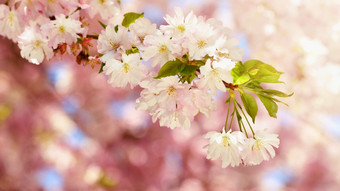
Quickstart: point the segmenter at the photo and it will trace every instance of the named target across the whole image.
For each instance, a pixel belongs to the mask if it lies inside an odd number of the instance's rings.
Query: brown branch
[[[235,85],[231,83],[227,83],[223,81],[224,84],[226,88],[233,90],[234,90],[239,87],[237,86],[239,85]]]

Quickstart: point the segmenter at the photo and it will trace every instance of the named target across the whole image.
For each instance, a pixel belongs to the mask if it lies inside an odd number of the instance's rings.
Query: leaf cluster
[[[240,92],[242,102],[244,107],[248,114],[252,119],[254,124],[258,109],[256,101],[253,95],[254,94],[257,96],[265,107],[267,111],[270,116],[276,118],[278,107],[277,102],[282,102],[275,97],[289,97],[293,95],[293,93],[289,94],[276,90],[272,89],[264,89],[261,85],[264,83],[283,83],[279,79],[282,72],[277,71],[272,65],[266,64],[261,61],[257,60],[249,60],[244,63],[238,62],[232,70],[231,74],[233,78],[233,84],[239,85],[238,89],[236,90]]]
[[[178,59],[171,61],[166,62],[160,69],[157,76],[156,75],[155,79],[159,79],[170,76],[174,76],[177,75],[182,83],[186,82],[191,83],[193,79],[197,76],[197,72],[199,69],[199,67],[205,64],[205,61],[201,60],[188,61],[187,56],[187,55],[182,56],[182,60]]]

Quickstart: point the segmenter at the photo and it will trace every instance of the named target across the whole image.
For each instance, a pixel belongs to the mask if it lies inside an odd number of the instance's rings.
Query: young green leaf
[[[281,103],[287,106],[288,106],[288,104],[279,100],[275,98],[271,97],[272,100],[276,102]],[[263,96],[268,97],[268,96],[263,95]]]
[[[248,60],[250,61],[246,61],[243,65],[244,70],[242,74],[239,75],[241,75],[247,73],[251,79],[255,80],[259,82],[266,83],[280,83],[282,82],[278,81],[279,78],[282,73],[282,72],[277,71],[275,68],[270,65],[266,64],[261,61],[257,60]]]
[[[276,114],[278,110],[278,106],[277,105],[273,100],[272,98],[265,96],[258,95],[258,96],[268,112],[268,114],[272,117],[276,118],[277,117]]]
[[[197,75],[196,76],[196,71],[199,67],[195,65],[188,65],[184,63],[179,67],[180,71],[179,73],[181,77],[181,81],[183,82],[187,81],[189,84],[194,80]]]
[[[243,64],[246,72],[247,71],[248,71],[252,69],[252,68],[256,68],[256,66],[263,64],[265,64],[261,61],[257,60],[253,59],[254,60],[249,60],[247,61]]]
[[[275,68],[267,64],[262,64],[257,66],[258,72],[257,71],[256,75],[250,76],[254,79],[255,79],[260,82],[267,83],[281,83],[279,80],[279,78],[282,73],[282,72],[277,71]]]
[[[181,75],[184,76],[188,76],[192,74],[195,74],[197,69],[200,67],[193,65],[184,65],[184,67],[180,72]]]
[[[231,71],[231,75],[232,75],[234,81],[235,81],[243,74],[245,70],[244,67],[241,62],[237,62],[234,67]]]
[[[253,123],[255,123],[255,118],[257,114],[258,109],[256,101],[254,97],[250,94],[245,92],[241,95],[241,99],[246,110],[249,115],[252,119]]]
[[[233,78],[233,84],[237,84],[238,85],[243,84],[249,81],[250,79],[250,77],[244,66],[241,62],[237,62],[239,63],[236,63],[235,67],[231,70],[231,74]]]
[[[295,93],[287,94],[277,90],[269,89],[264,89],[263,88],[262,93],[264,93],[270,96],[285,97],[289,97],[293,95]]]
[[[251,79],[249,75],[246,73],[244,74],[243,74],[233,83],[236,85],[238,85],[243,84],[247,82]]]
[[[102,73],[103,71],[103,67],[104,69],[105,63],[103,61],[101,64],[101,69],[100,67],[99,73]]]
[[[262,90],[263,90],[263,89],[259,82],[255,81],[252,81],[246,84],[248,85],[244,86],[251,91],[253,92],[255,92],[251,90],[253,90],[257,91]]]
[[[98,21],[99,23],[104,29],[108,26],[102,22],[99,20]]]
[[[169,61],[162,66],[158,74],[155,78],[156,79],[164,78],[165,77],[177,75],[182,69],[183,71],[183,65],[185,68],[185,64],[180,61],[180,60],[177,59],[173,61]]]
[[[127,28],[128,28],[130,24],[134,23],[136,19],[140,18],[144,16],[144,13],[139,14],[139,13],[130,12],[125,14],[124,13],[124,18],[122,22],[122,26],[123,26]]]

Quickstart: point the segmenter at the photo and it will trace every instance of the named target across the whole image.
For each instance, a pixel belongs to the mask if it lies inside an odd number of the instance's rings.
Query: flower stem
[[[231,102],[229,99],[228,109],[226,119],[224,128],[226,132],[227,130],[227,125],[229,117]]]
[[[255,133],[252,127],[251,126],[250,122],[249,121],[242,108],[239,106],[242,113],[246,120],[248,124],[250,129],[251,129],[253,136],[255,136]]]
[[[228,131],[232,128],[231,127],[233,120],[235,112],[236,106],[234,104],[234,112],[233,110],[231,121],[229,126]]]
[[[241,128],[243,127],[243,128],[245,132],[246,137],[249,138],[244,124],[241,120],[241,124],[243,126],[239,128]]]

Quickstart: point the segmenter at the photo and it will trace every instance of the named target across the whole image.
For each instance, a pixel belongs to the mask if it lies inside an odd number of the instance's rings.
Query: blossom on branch
[[[8,38],[14,41],[15,43],[18,39],[18,35],[22,32],[22,28],[23,29],[20,21],[18,17],[19,17],[18,13],[14,10],[10,10],[8,6],[4,5],[0,5],[0,35],[6,36]]]
[[[54,49],[58,47],[58,44],[66,43],[70,45],[74,42],[76,42],[78,37],[79,37],[77,33],[81,33],[84,32],[84,28],[81,27],[82,23],[78,20],[73,19],[62,14],[59,15],[55,17],[57,18],[44,25],[40,27],[45,34],[48,34],[49,42],[49,43]]]
[[[250,138],[246,140],[246,144],[245,148],[242,153],[242,157],[246,165],[256,165],[260,164],[263,160],[269,160],[270,156],[272,159],[275,155],[275,152],[273,148],[274,147],[278,148],[280,141],[277,134],[271,134],[264,131],[257,131],[254,138]]]
[[[104,67],[105,74],[109,76],[109,78],[108,83],[112,85],[114,87],[119,87],[124,88],[128,84],[130,84],[131,89],[140,83],[141,80],[146,77],[147,71],[147,70],[146,66],[141,63],[139,53],[134,53],[136,54],[128,54],[130,55],[123,54],[122,57],[122,61],[114,59],[111,59],[107,61],[105,66]]]
[[[48,60],[49,59],[53,56],[53,50],[52,48],[48,46],[48,39],[46,38],[41,34],[39,32],[35,27],[26,27],[24,32],[17,38],[19,38],[18,43],[20,49],[21,49],[20,53],[22,57],[27,59],[30,62],[37,65],[41,63],[44,59]]]
[[[226,133],[223,128],[223,132],[209,132],[203,137],[209,139],[209,141],[207,159],[215,160],[221,157],[222,163],[222,168],[225,168],[230,165],[233,167],[239,165],[242,161],[240,156],[242,147],[245,142],[245,135],[239,131],[233,131],[232,133],[230,129],[227,133]]]

